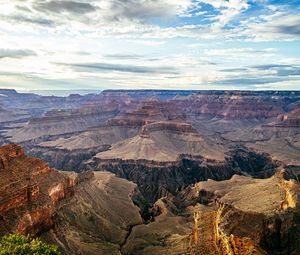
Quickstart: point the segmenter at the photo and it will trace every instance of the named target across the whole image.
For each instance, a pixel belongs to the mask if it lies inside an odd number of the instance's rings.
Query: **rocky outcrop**
[[[99,172],[94,174],[91,178],[83,180],[76,185],[74,195],[67,203],[63,203],[53,218],[54,226],[52,230],[44,233],[43,237],[53,242],[58,243],[64,254],[87,254],[91,255],[108,254],[120,254],[121,248],[125,242],[132,228],[143,223],[138,207],[136,207],[131,199],[135,191],[136,185],[123,179],[117,178],[109,173]]]
[[[0,148],[0,157],[4,164],[0,171],[0,235],[15,232],[40,236],[58,244],[63,254],[119,254],[120,248],[125,241],[131,228],[143,222],[138,208],[131,199],[132,196],[139,197],[135,184],[115,177],[109,173],[99,173],[87,172],[79,174],[70,172],[66,173],[58,172],[50,168],[42,161],[35,158],[27,157],[21,147],[16,145],[8,145]]]
[[[217,247],[215,251],[205,254],[297,254],[299,251],[299,234],[300,226],[295,220],[299,212],[299,185],[292,181],[285,181],[280,173],[272,177],[264,180],[252,179],[248,177],[235,176],[230,180],[222,182],[209,181],[196,184],[192,190],[189,189],[183,192],[181,196],[187,201],[203,201],[203,196],[210,194],[206,198],[205,207],[195,207],[196,220],[195,222],[196,230],[196,237],[194,229],[194,235],[197,241],[194,242],[194,250],[201,249],[202,245],[206,246]],[[199,229],[204,227],[204,233],[215,233],[209,241],[205,236],[199,237]],[[204,222],[200,219],[207,218]],[[198,254],[203,254],[200,250]]]
[[[217,232],[217,239],[219,240],[223,254],[292,254],[299,250],[299,245],[296,245],[300,238],[297,234],[292,238],[290,237],[299,231],[299,225],[294,225],[295,223],[294,218],[298,212],[294,210],[296,207],[296,202],[288,195],[292,190],[281,187],[282,188],[283,201],[279,201],[279,208],[275,208],[272,214],[253,211],[249,212],[242,210],[240,210],[225,203],[219,203],[217,211],[217,220],[216,224]],[[286,183],[287,187],[292,184]],[[284,181],[280,179],[279,183]],[[267,198],[259,198],[262,200]]]
[[[145,135],[149,134],[151,132],[158,131],[162,131],[164,130],[169,131],[182,133],[189,132],[195,132],[191,124],[182,122],[168,121],[157,121],[159,122],[155,122],[147,124],[143,126],[140,132],[140,134]]]
[[[277,120],[273,125],[277,127],[295,128],[300,128],[300,109],[298,108],[286,114],[279,115],[277,118]]]
[[[13,231],[17,231],[26,234],[36,234],[46,229],[51,227],[52,221],[51,219],[60,200],[72,195],[74,186],[76,182],[70,178],[53,170],[45,163],[41,160],[25,156],[23,149],[19,146],[15,145],[8,145],[0,148],[0,159],[1,165],[0,174],[1,178],[0,182],[0,219],[1,223],[0,232],[1,234]]]

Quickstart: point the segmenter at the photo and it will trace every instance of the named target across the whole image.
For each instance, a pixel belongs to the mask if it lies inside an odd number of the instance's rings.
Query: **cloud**
[[[270,8],[262,1],[260,6],[267,14],[258,16],[250,7],[255,3],[244,0],[129,0],[107,0],[103,1],[93,0],[27,0],[21,1],[11,0],[6,4],[10,8],[0,6],[0,12],[6,20],[10,20],[12,24],[21,23],[26,23],[41,27],[52,28],[53,33],[59,32],[71,35],[84,33],[86,36],[126,38],[143,42],[143,39],[147,39],[143,44],[151,46],[160,45],[155,39],[161,39],[161,45],[164,38],[193,38],[211,40],[247,40],[251,41],[294,40],[299,39],[299,25],[300,19],[299,14],[284,10],[278,12],[276,8]],[[206,13],[203,17],[199,13]],[[19,29],[24,31],[24,26]]]
[[[261,49],[247,48],[228,48],[226,49],[213,49],[205,50],[204,54],[206,55],[215,56],[227,56],[240,57],[241,55],[244,56],[246,55],[256,57],[257,54],[268,54],[266,55],[274,54],[276,51],[276,49],[272,48]]]
[[[261,21],[257,22],[253,21],[246,21],[244,25],[240,34],[253,41],[275,41],[273,40],[285,41],[300,40],[300,26],[299,28],[300,21],[300,17],[298,13],[297,14],[288,12],[278,12],[271,15],[265,15],[260,17]]]
[[[248,86],[250,88],[254,87],[261,88],[270,88],[274,87],[278,88],[279,84],[288,84],[294,82],[300,81],[300,65],[284,64],[264,64],[260,65],[247,66],[242,68],[231,68],[221,69],[220,71],[226,74],[215,81],[216,84],[227,85]]]
[[[158,46],[162,45],[166,43],[166,41],[162,41],[146,40],[126,40],[129,42],[138,44],[142,44],[148,46]]]
[[[284,33],[292,35],[300,36],[300,29],[299,22],[298,24],[288,25],[279,25],[278,24],[277,29],[279,33]],[[299,20],[300,22],[300,19]]]
[[[110,0],[107,6],[107,16],[112,19],[120,21],[125,18],[131,20],[140,20],[145,21],[150,19],[161,18],[165,19],[166,18],[183,12],[187,10],[192,3],[192,1],[186,0],[177,1],[159,0],[161,1],[153,0],[142,1],[136,0]]]
[[[216,15],[210,19],[216,21],[214,28],[216,29],[218,27],[222,27],[238,16],[250,6],[247,0],[200,0],[202,1],[199,1],[212,6],[220,12]]]
[[[250,85],[264,84],[275,83],[280,82],[285,80],[277,77],[257,77],[255,78],[239,78],[225,79],[214,82],[212,83],[227,85]]]
[[[26,49],[0,49],[0,59],[7,58],[21,58],[31,56],[36,56],[36,53],[34,51]]]
[[[0,58],[4,58],[5,65],[0,65],[0,71],[24,74],[23,80],[6,75],[6,83],[22,85],[25,79],[27,86],[35,80],[38,87],[42,79],[52,85],[56,83],[76,84],[83,87],[87,84],[99,85],[100,81],[107,86],[156,86],[191,88],[195,86],[249,88],[261,85],[278,87],[282,82],[295,85],[293,81],[299,79],[300,54],[298,49],[300,37],[299,32],[300,18],[298,14],[299,10],[286,1],[278,5],[273,0],[271,7],[266,0],[253,1],[239,0],[21,0],[0,1],[0,37],[1,43]],[[11,49],[12,44],[16,49]]]
[[[75,71],[84,72],[91,72],[93,73],[101,71],[104,72],[111,72],[109,71],[116,72],[132,73],[149,74],[177,74],[178,72],[172,67],[165,67],[167,66],[159,67],[146,66],[126,65],[117,64],[105,63],[58,63],[56,64],[68,66],[75,70]]]
[[[143,55],[133,54],[108,54],[104,55],[105,58],[112,59],[119,59],[130,60],[141,59],[145,57]]]
[[[257,65],[252,67],[259,70],[273,70],[278,74],[276,75],[280,77],[287,76],[300,76],[300,66],[293,65],[279,64],[272,64],[268,65]]]
[[[219,71],[224,72],[230,72],[228,73],[235,72],[243,72],[249,70],[246,68],[225,68],[227,69],[222,69]]]
[[[32,17],[19,14],[17,15],[13,15],[9,17],[9,18],[18,22],[32,23],[33,24],[45,26],[54,26],[55,24],[56,23],[52,20],[38,17]]]
[[[68,12],[66,13],[82,14],[96,11],[96,7],[88,3],[81,2],[75,1],[69,1],[55,0],[49,1],[41,0],[43,1],[39,1],[33,5],[34,8],[38,10],[43,11],[57,13]]]
[[[266,65],[258,65],[252,66],[253,68],[261,70],[268,70],[276,68],[281,68],[292,67],[292,65],[280,64],[268,64]]]

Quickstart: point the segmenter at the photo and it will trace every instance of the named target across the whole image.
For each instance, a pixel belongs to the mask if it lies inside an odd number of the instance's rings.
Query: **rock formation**
[[[245,149],[237,149],[230,152],[225,160],[214,160],[202,157],[198,157],[189,155],[180,155],[176,161],[162,161],[138,159],[106,159],[95,157],[90,161],[87,162],[86,169],[92,170],[108,171],[114,173],[118,176],[137,183],[140,190],[145,198],[151,203],[164,196],[169,193],[174,194],[179,190],[188,185],[193,184],[198,181],[210,179],[219,180],[225,180],[231,178],[234,174],[249,175],[258,178],[267,178],[273,175],[277,166],[267,154],[261,154]]]
[[[165,188],[165,192],[160,193],[157,200],[149,196],[144,196],[143,184],[153,185],[156,183],[145,179],[138,181],[142,176],[147,176],[146,172],[134,179],[138,185],[105,172],[87,172],[82,174],[58,172],[39,159],[27,157],[21,147],[16,145],[8,145],[0,148],[0,173],[1,177],[0,218],[0,233],[17,232],[42,236],[46,240],[56,243],[64,254],[183,254],[297,254],[299,250],[299,226],[297,222],[299,211],[299,199],[300,185],[294,181],[285,181],[283,172],[279,172],[269,179],[258,179],[235,175],[230,180],[217,182],[210,180],[197,183],[191,186],[187,184],[197,177],[182,173],[173,173],[164,180],[161,175],[156,177],[159,187]],[[203,178],[207,179],[209,170],[212,177],[219,171],[219,179],[228,179],[232,173],[225,177],[221,175],[230,169],[229,162],[239,165],[241,173],[247,171],[251,174],[253,161],[249,161],[251,153],[246,157],[241,156],[247,151],[236,151],[227,164],[218,166],[217,162],[202,159]],[[262,163],[263,156],[254,158],[265,167],[263,171],[266,175],[268,162]],[[190,165],[190,171],[201,174],[200,168]],[[148,211],[149,215],[145,217],[143,210]],[[186,180],[178,186],[179,179]],[[150,172],[154,173],[159,170],[152,168]],[[183,164],[187,164],[187,159],[183,159]],[[170,170],[175,166],[169,165]]]
[[[192,189],[184,192],[186,196],[191,196],[195,199],[200,199],[200,203],[206,204],[206,207],[197,210],[197,227],[199,228],[209,223],[208,218],[205,223],[200,221],[206,217],[212,217],[212,224],[204,227],[210,227],[215,234],[213,240],[216,251],[220,254],[297,254],[300,248],[299,243],[299,234],[300,226],[295,221],[299,212],[299,184],[294,181],[287,181],[283,179],[282,173],[279,172],[271,178],[263,180],[253,179],[248,177],[234,176],[231,180],[220,182],[211,181],[197,183]],[[200,243],[195,242],[195,250]],[[194,191],[195,197],[192,196]]]
[[[82,254],[189,254],[299,254],[299,207],[300,151],[299,92],[277,91],[161,91],[157,90],[127,91],[104,91],[96,95],[60,97],[44,97],[34,94],[18,93],[13,90],[0,90],[0,145],[19,141],[24,149],[17,145],[11,144],[0,148],[0,233],[18,232],[38,235],[50,242],[56,243],[65,255]],[[25,155],[29,155],[41,158],[47,162]],[[68,171],[61,172],[50,167]]]
[[[1,182],[0,189],[0,212],[1,216],[0,232],[1,234],[13,231],[17,231],[25,234],[29,233],[36,234],[50,228],[53,224],[52,217],[55,211],[55,205],[62,199],[71,195],[74,184],[74,180],[49,168],[47,164],[38,159],[25,156],[22,147],[15,145],[8,145],[0,148],[0,172],[1,176],[0,181]]]

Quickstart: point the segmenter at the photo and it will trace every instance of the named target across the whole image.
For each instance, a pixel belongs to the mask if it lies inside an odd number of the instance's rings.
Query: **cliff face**
[[[1,167],[0,172],[0,235],[15,232],[25,234],[38,235],[59,245],[61,251],[65,254],[119,254],[120,247],[124,243],[131,228],[136,225],[143,223],[138,207],[134,204],[131,198],[136,192],[136,184],[115,177],[109,173],[95,173],[89,172],[78,174],[69,172],[64,174],[49,168],[47,164],[36,158],[27,157],[21,147],[16,145],[8,145],[0,148]]]
[[[107,144],[106,146],[92,147],[92,148],[76,150],[68,150],[63,148],[59,148],[47,146],[41,146],[28,149],[28,150],[32,156],[40,158],[48,162],[51,167],[62,170],[69,171],[73,170],[79,172],[85,167],[83,163],[96,155],[99,151],[103,151],[108,149]]]
[[[185,99],[176,101],[177,105],[182,105],[183,109],[187,109],[190,115],[200,115],[223,118],[226,119],[261,119],[275,117],[282,112],[284,103],[282,99],[278,100],[272,98],[268,96],[262,97],[258,96],[240,95],[215,95],[193,95],[187,100]]]
[[[277,118],[277,120],[273,125],[277,127],[297,128],[299,128],[300,126],[300,109],[298,108],[286,114],[279,115]]]
[[[59,201],[71,195],[73,191],[74,181],[67,177],[49,168],[47,164],[38,159],[32,158],[25,156],[23,149],[16,145],[8,145],[0,148],[0,172],[1,176],[0,193],[0,219],[1,223],[0,232],[1,234],[13,231],[17,231],[25,234],[29,233],[34,234],[51,227],[52,222],[51,218]]]
[[[138,209],[131,199],[135,191],[136,185],[123,179],[117,178],[109,173],[99,172],[93,174],[87,179],[81,181],[75,188],[74,196],[60,206],[53,219],[54,225],[52,230],[44,233],[43,237],[54,242],[59,244],[64,254],[87,254],[91,255],[108,254],[120,254],[120,248],[126,240],[133,226],[144,224]]]
[[[167,161],[141,160],[102,159],[95,156],[85,167],[90,170],[104,170],[114,173],[118,176],[129,180],[135,182],[146,199],[152,203],[169,193],[175,194],[177,190],[195,182],[209,179],[218,180],[225,180],[231,178],[234,174],[249,175],[258,178],[266,178],[272,176],[276,168],[276,163],[272,161],[268,155],[255,152],[244,148],[231,151],[225,160],[221,161],[208,159],[201,157],[194,157],[190,155],[182,155],[175,161]]]
[[[204,241],[216,248],[214,253],[206,253],[209,254],[297,254],[300,248],[299,243],[299,233],[300,227],[296,220],[299,212],[299,185],[292,181],[285,181],[280,173],[271,178],[263,180],[256,180],[246,177],[242,177],[234,176],[230,181],[218,182],[211,181],[199,183],[194,186],[193,191],[184,191],[190,200],[194,191],[195,195],[192,200],[201,198],[200,203],[206,195],[205,207],[199,207],[194,214],[195,222],[194,234],[196,233],[194,244],[194,249],[201,248],[200,243]],[[198,234],[199,230],[204,227],[205,233],[214,233],[212,245],[207,238],[199,238]],[[205,222],[201,221],[206,218]]]
[[[5,135],[13,142],[21,142],[28,141],[39,138],[45,136],[49,136],[60,135],[82,131],[86,130],[88,128],[99,125],[106,121],[109,118],[113,117],[115,113],[111,112],[98,114],[96,113],[84,113],[80,114],[71,112],[62,115],[59,111],[56,115],[51,117],[47,116],[30,120],[28,124],[21,128],[16,130],[8,130]]]

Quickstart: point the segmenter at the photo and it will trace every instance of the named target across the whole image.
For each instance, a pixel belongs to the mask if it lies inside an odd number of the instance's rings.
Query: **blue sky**
[[[288,1],[252,0],[100,0],[0,0],[0,87],[22,90],[99,89],[141,89],[145,88],[162,89],[199,89],[300,90],[300,0]]]

